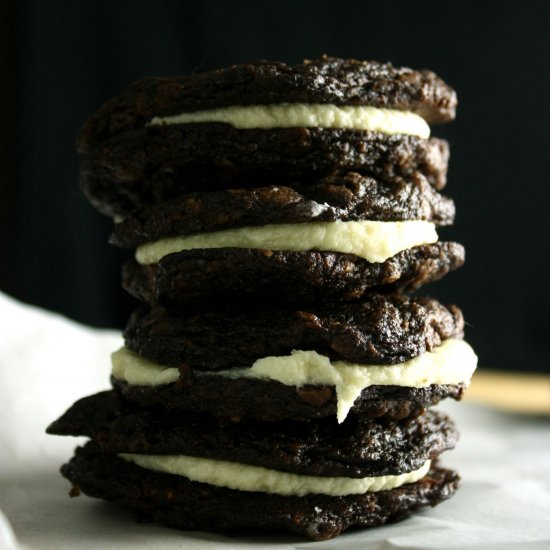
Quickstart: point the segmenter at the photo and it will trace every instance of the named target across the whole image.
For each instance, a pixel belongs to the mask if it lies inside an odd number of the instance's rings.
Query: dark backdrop
[[[89,113],[131,81],[145,76],[184,73],[264,58],[294,63],[326,53],[336,56],[388,60],[395,64],[431,68],[457,89],[460,103],[457,122],[434,129],[434,134],[448,139],[453,147],[447,194],[455,198],[458,214],[455,228],[440,231],[441,238],[458,240],[467,246],[467,266],[426,290],[446,302],[456,302],[464,311],[469,324],[467,336],[479,353],[482,365],[496,368],[538,370],[550,369],[547,344],[549,327],[548,252],[549,165],[548,112],[549,1],[376,2],[322,1],[234,2],[118,1],[69,2],[28,0],[1,4],[1,85],[0,289],[24,301],[55,310],[92,325],[122,327],[133,304],[119,287],[119,266],[125,255],[106,244],[112,223],[89,207],[77,186],[78,161],[74,148],[75,136]]]

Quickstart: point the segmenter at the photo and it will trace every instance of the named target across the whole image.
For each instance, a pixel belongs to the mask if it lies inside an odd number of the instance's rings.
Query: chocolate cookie
[[[181,409],[208,412],[223,421],[228,420],[235,422],[254,419],[272,422],[281,420],[304,421],[331,416],[335,417],[337,413],[337,398],[334,386],[306,385],[299,388],[285,385],[276,381],[247,379],[232,379],[215,376],[195,376],[191,370],[181,372],[178,382],[153,387],[132,385],[112,377],[112,385],[124,399],[141,407],[162,406],[169,410]],[[420,414],[427,408],[446,398],[461,399],[466,387],[461,383],[456,385],[433,385],[421,388],[397,386],[370,386],[364,389],[353,404],[348,416],[359,415],[365,418],[385,418],[391,420],[399,420]]]
[[[383,182],[355,173],[348,173],[343,175],[328,177],[308,187],[298,186],[294,188],[274,186],[187,194],[179,198],[156,205],[139,209],[120,223],[116,224],[111,240],[112,244],[130,248],[165,237],[218,231],[242,227],[315,222],[354,221],[366,220],[383,221],[424,220],[440,225],[453,224],[455,211],[453,201],[437,193],[424,177],[418,174],[407,179],[399,178]]]
[[[412,291],[423,285],[437,280],[464,264],[464,248],[459,243],[439,242],[405,250],[381,263],[372,263],[351,254],[318,251],[296,252],[230,248],[182,251],[164,256],[157,264],[141,265],[134,260],[129,261],[123,266],[122,279],[123,287],[136,298],[153,306],[158,305],[203,309],[215,308],[222,304],[246,305],[254,302],[272,306],[284,304],[305,307],[313,305],[330,304],[360,299],[368,292]]]
[[[143,127],[114,137],[98,144],[82,158],[80,176],[81,187],[93,205],[107,215],[126,216],[138,207],[161,203],[189,192],[273,185],[279,186],[310,185],[327,176],[342,173],[341,179],[350,171],[383,180],[398,177],[408,178],[420,172],[434,188],[440,189],[445,185],[449,151],[447,142],[434,138],[428,140],[413,136],[383,134],[358,130],[315,128],[278,128],[267,130],[243,130],[219,123]]]
[[[360,364],[391,364],[403,362],[437,346],[446,338],[459,337],[463,334],[463,316],[455,305],[445,307],[432,298],[397,295],[369,294],[361,301],[323,309],[299,310],[267,309],[248,311],[213,311],[191,315],[161,307],[151,309],[141,308],[134,311],[124,332],[126,346],[140,355],[163,365],[211,371],[251,366],[257,359],[269,356],[288,355],[294,350],[313,350],[332,359],[341,359]]]
[[[263,61],[183,76],[162,78],[148,78],[131,84],[126,90],[103,105],[90,117],[79,139],[79,150],[86,151],[114,135],[143,127],[155,117],[237,105],[241,106],[292,103],[350,105],[364,105],[410,111],[419,114],[429,123],[445,122],[454,119],[457,101],[455,91],[432,72],[425,70],[416,71],[406,67],[398,68],[388,63],[339,59],[324,56],[317,60],[308,60],[293,66],[278,62]]]
[[[79,400],[59,419],[48,428],[48,433],[60,435],[87,436],[95,440],[103,451],[113,453],[164,454],[193,456],[231,461],[305,475],[360,478],[372,476],[395,475],[419,469],[427,459],[433,459],[445,450],[454,447],[458,437],[457,430],[448,417],[431,411],[419,417],[398,422],[374,421],[355,416],[338,426],[334,417],[310,422],[230,422],[220,425],[211,415],[173,410],[169,412],[163,407],[142,409],[131,406],[110,390]]]
[[[120,503],[135,511],[140,520],[154,520],[176,528],[213,531],[257,530],[294,533],[317,540],[332,538],[353,525],[371,527],[404,518],[412,511],[424,506],[433,506],[453,495],[459,484],[459,476],[454,472],[434,465],[426,476],[418,481],[389,490],[337,497],[313,494],[300,497],[234,490],[191,481],[185,477],[161,473],[139,467],[111,454],[103,453],[95,443],[91,442],[82,448],[78,448],[72,460],[61,468],[62,474],[74,484],[70,495],[78,495],[81,491],[90,496]]]

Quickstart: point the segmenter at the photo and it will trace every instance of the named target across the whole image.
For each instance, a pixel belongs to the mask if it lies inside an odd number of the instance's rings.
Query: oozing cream
[[[331,362],[329,358],[314,351],[294,351],[290,356],[268,357],[259,359],[249,368],[242,368],[213,372],[195,371],[195,376],[217,376],[230,379],[247,378],[277,381],[288,386],[300,387],[306,385],[326,385],[335,387],[337,398],[337,421],[343,423],[355,401],[366,387],[376,385],[390,385],[419,388],[435,384],[468,384],[477,365],[477,358],[471,347],[465,341],[457,339],[447,339],[441,345],[430,351],[403,363],[392,365],[363,365],[340,361]],[[142,358],[125,347],[112,354],[112,373],[114,377],[133,385],[156,386],[176,381],[179,376],[178,368],[167,368]]]

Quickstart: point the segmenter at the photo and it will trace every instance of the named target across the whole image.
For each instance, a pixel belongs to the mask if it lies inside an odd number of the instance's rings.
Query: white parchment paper
[[[442,464],[459,470],[463,480],[462,487],[454,497],[436,508],[423,511],[400,523],[375,529],[349,532],[331,541],[309,542],[290,537],[230,537],[206,533],[179,531],[153,524],[137,524],[130,513],[113,505],[83,496],[75,499],[68,498],[69,483],[58,474],[59,465],[68,459],[79,440],[45,435],[44,428],[78,398],[109,387],[110,353],[121,345],[122,339],[118,333],[84,327],[54,314],[21,304],[0,293],[0,549],[16,550],[27,549],[175,549],[205,550],[218,549],[300,549],[313,548],[321,550],[456,549],[460,548],[489,550],[524,549],[550,549],[550,419],[518,416],[464,403],[446,402],[440,407],[448,411],[459,425],[462,435],[458,448],[443,455]]]

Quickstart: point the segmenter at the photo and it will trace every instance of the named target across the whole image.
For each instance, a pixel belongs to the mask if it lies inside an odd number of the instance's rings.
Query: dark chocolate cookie
[[[90,496],[120,503],[135,511],[140,520],[152,520],[182,529],[226,531],[254,531],[289,532],[318,540],[333,538],[351,526],[371,527],[401,519],[422,506],[433,506],[450,497],[459,487],[459,476],[454,472],[434,465],[426,476],[418,481],[390,490],[338,497],[311,494],[302,497],[233,490],[191,481],[184,477],[156,472],[139,467],[111,454],[103,453],[95,443],[88,443],[85,447],[77,449],[74,457],[61,468],[62,475],[73,483],[71,495],[78,495],[81,491]]]
[[[107,215],[126,216],[138,207],[161,203],[189,192],[273,185],[293,187],[298,182],[305,186],[317,183],[322,178],[338,173],[356,172],[382,180],[398,177],[410,177],[419,172],[436,188],[440,189],[445,185],[449,151],[447,142],[434,138],[428,140],[406,135],[386,135],[378,133],[345,129],[303,128],[279,128],[268,130],[238,130],[226,124],[207,123],[160,127],[156,126],[140,128],[102,142],[85,154],[81,162],[80,185],[94,206]]]
[[[110,390],[79,400],[59,419],[48,428],[48,433],[60,435],[87,436],[95,440],[103,451],[113,453],[161,454],[184,455],[226,460],[305,475],[360,478],[372,476],[395,475],[419,469],[426,460],[435,458],[443,451],[454,447],[458,437],[457,430],[449,418],[442,414],[431,411],[414,418],[397,422],[375,421],[355,416],[338,426],[334,417],[310,422],[228,422],[221,426],[210,414],[199,414],[188,411],[169,411],[161,407],[142,409],[131,406]]]
[[[130,216],[116,225],[111,240],[112,244],[130,248],[165,237],[219,231],[241,227],[314,222],[356,221],[364,220],[383,221],[425,220],[440,225],[450,225],[454,220],[455,208],[452,200],[437,193],[424,177],[418,174],[407,179],[399,178],[383,182],[355,173],[348,173],[344,175],[328,177],[304,189],[274,186],[187,194],[177,199],[137,210]]]
[[[446,307],[432,298],[395,295],[368,294],[360,301],[324,309],[298,310],[268,309],[249,311],[213,311],[191,315],[161,307],[151,309],[141,308],[134,311],[124,332],[126,346],[142,356],[167,366],[212,371],[251,366],[257,359],[269,356],[288,355],[294,350],[314,350],[333,359],[341,359],[362,364],[393,364],[403,362],[437,346],[446,338],[462,336],[464,320],[459,309],[453,305]]]
[[[153,306],[185,307],[203,310],[217,307],[221,304],[237,304],[241,306],[254,302],[272,306],[283,304],[304,307],[313,305],[332,304],[360,299],[368,292],[411,291],[440,278],[464,264],[464,248],[459,243],[439,242],[405,250],[381,263],[374,263],[350,254],[317,251],[295,252],[231,248],[182,251],[165,256],[157,264],[141,265],[134,260],[129,261],[123,266],[122,283],[124,288],[136,298]]]
[[[175,383],[152,387],[131,385],[111,377],[113,387],[127,400],[141,407],[162,406],[169,410],[181,409],[208,412],[220,419],[236,422],[254,419],[272,422],[281,420],[304,421],[331,416],[335,418],[337,411],[337,398],[334,386],[322,386],[306,385],[298,388],[273,381],[221,378],[217,376],[196,376],[189,370],[181,373],[179,380]],[[433,385],[422,388],[395,386],[371,386],[364,389],[354,403],[348,416],[359,415],[366,418],[385,418],[391,420],[399,420],[420,414],[427,408],[446,398],[461,399],[465,390],[465,384],[451,385]]]
[[[340,59],[325,56],[317,60],[308,60],[293,66],[278,62],[263,61],[183,76],[145,79],[133,83],[120,94],[102,105],[89,119],[79,139],[80,151],[88,151],[113,135],[143,127],[155,117],[237,105],[243,106],[288,103],[360,105],[411,111],[420,115],[429,123],[445,122],[454,119],[457,101],[455,91],[431,71],[394,67],[389,63]]]

